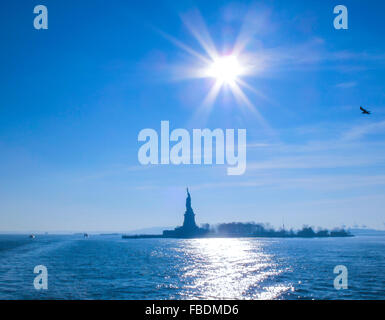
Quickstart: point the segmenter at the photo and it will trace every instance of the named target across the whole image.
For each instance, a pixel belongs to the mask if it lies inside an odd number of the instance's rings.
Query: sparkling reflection
[[[178,249],[184,252],[186,262],[183,268],[184,288],[184,298],[190,299],[276,299],[285,292],[292,289],[290,285],[274,284],[274,279],[285,271],[274,259],[273,255],[269,254],[264,251],[264,242],[257,239],[248,239],[222,238],[220,239],[200,239],[186,240],[183,246]]]

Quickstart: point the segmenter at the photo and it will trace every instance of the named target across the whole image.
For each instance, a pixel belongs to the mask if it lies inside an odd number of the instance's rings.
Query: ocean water
[[[260,238],[246,239],[242,238],[226,239],[193,239],[189,240],[169,239],[122,239],[118,236],[91,235],[88,239],[76,235],[66,236],[42,235],[30,240],[27,235],[0,235],[0,299],[385,299],[385,237],[381,236],[325,239],[266,239]],[[34,276],[33,270],[36,265],[45,265],[48,270],[48,290],[35,290],[33,284]],[[348,289],[336,290],[332,284],[337,275],[332,272],[336,265],[345,265],[348,270]]]

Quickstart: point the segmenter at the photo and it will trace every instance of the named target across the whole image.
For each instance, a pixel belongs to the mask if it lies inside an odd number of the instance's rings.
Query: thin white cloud
[[[357,82],[353,81],[349,82],[344,82],[336,84],[337,89],[338,88],[345,89],[352,88],[357,86]]]
[[[344,140],[357,140],[362,138],[367,135],[372,134],[380,134],[385,133],[385,120],[382,121],[374,122],[362,125],[358,125],[345,132],[342,138]]]
[[[247,171],[254,170],[279,169],[309,169],[332,168],[341,168],[356,167],[380,164],[385,162],[385,155],[376,157],[363,155],[363,156],[353,158],[349,155],[345,156],[339,155],[305,155],[301,156],[292,156],[275,158],[259,162],[247,163]]]

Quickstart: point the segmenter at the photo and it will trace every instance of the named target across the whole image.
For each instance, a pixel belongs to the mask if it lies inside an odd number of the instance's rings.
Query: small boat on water
[[[86,233],[83,234],[84,238],[88,238],[90,236]]]
[[[35,237],[35,235],[34,234],[30,234],[29,237],[29,238],[34,239]]]

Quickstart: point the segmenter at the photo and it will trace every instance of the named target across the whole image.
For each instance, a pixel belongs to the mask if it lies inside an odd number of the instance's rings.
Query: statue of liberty
[[[196,224],[195,219],[195,215],[191,205],[191,196],[187,187],[186,189],[187,193],[186,204],[186,210],[184,214],[184,218],[183,225],[172,230],[163,230],[163,237],[174,238],[186,238],[203,237],[209,232],[208,229],[199,228]]]
[[[184,220],[183,227],[184,227],[186,231],[191,231],[197,228],[195,221],[195,215],[191,206],[191,197],[188,189],[187,187],[186,210],[186,211],[184,215]]]
[[[186,211],[192,210],[191,205],[191,197],[188,189],[187,187],[187,191],[186,206]]]

